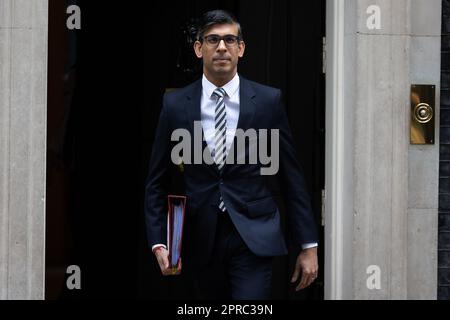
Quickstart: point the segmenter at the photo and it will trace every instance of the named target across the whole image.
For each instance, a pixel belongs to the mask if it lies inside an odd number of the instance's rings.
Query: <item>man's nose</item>
[[[224,39],[221,39],[218,45],[217,50],[220,51],[226,51],[227,49],[226,45],[225,44]]]

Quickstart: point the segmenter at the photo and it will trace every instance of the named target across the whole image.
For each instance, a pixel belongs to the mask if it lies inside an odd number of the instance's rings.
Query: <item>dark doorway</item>
[[[277,258],[274,266],[273,287],[272,295],[274,299],[323,299],[323,261],[322,192],[324,185],[324,148],[325,98],[324,75],[322,71],[322,45],[325,32],[325,1],[284,1],[266,0],[255,2],[233,0],[235,1],[185,1],[176,7],[171,1],[155,4],[149,16],[147,29],[151,43],[158,44],[158,50],[148,42],[146,48],[146,56],[153,58],[146,61],[144,73],[148,75],[145,85],[147,94],[146,99],[142,105],[142,144],[143,162],[141,176],[142,192],[147,171],[154,131],[160,110],[162,95],[167,88],[180,88],[201,77],[201,67],[194,55],[189,38],[194,21],[204,12],[213,9],[221,8],[234,13],[241,24],[246,45],[246,52],[238,67],[238,72],[248,79],[282,89],[291,127],[312,199],[313,206],[321,238],[319,250],[320,276],[310,288],[296,293],[289,283],[297,253],[296,249],[287,257]],[[139,290],[139,297],[159,299],[189,298],[189,291],[186,279],[181,276],[177,278],[160,277],[160,270],[146,245],[143,214],[140,221]]]
[[[200,70],[187,38],[191,21],[210,9],[222,8],[233,12],[241,22],[247,46],[245,56],[239,66],[239,72],[248,79],[282,89],[289,119],[304,171],[321,237],[319,248],[320,276],[309,289],[297,293],[288,285],[296,253],[277,259],[274,266],[273,299],[323,299],[323,228],[321,224],[321,196],[324,183],[324,76],[322,72],[322,38],[325,32],[325,1],[277,1],[273,0],[249,1],[176,1],[108,4],[82,0],[49,0],[48,118],[46,224],[46,297],[50,299],[109,298],[142,298],[159,299],[190,298],[183,278],[162,277],[146,242],[143,210],[144,182],[163,93],[168,88],[179,88],[200,77]],[[65,23],[68,16],[66,9],[71,3],[81,7],[81,30],[68,30]],[[81,290],[68,290],[66,286],[68,265],[78,265],[81,270]]]

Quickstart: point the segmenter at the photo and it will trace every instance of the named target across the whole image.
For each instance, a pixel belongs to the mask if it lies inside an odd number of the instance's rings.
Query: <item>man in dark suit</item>
[[[236,135],[243,132],[258,132],[257,139],[260,144],[261,130],[268,130],[276,145],[270,145],[271,153],[278,152],[279,168],[276,177],[280,180],[286,207],[288,224],[292,232],[293,245],[300,249],[292,279],[293,284],[300,278],[296,290],[309,286],[317,276],[317,232],[308,194],[296,154],[283,104],[280,90],[247,80],[237,73],[238,59],[243,56],[245,48],[240,25],[232,15],[222,10],[216,10],[205,13],[194,46],[195,53],[203,62],[203,77],[187,87],[165,94],[154,142],[146,188],[145,207],[148,241],[164,275],[170,274],[167,249],[165,245],[167,234],[167,196],[173,189],[167,178],[174,166],[173,151],[175,143],[171,138],[174,131],[180,128],[195,138],[195,125],[200,125],[203,138],[201,164],[184,159],[182,174],[187,201],[186,223],[183,244],[183,264],[191,270],[198,298],[269,299],[273,257],[287,254],[287,249],[280,225],[280,216],[268,178],[262,171],[267,163],[237,160],[248,159],[256,149],[251,147],[251,140],[236,152]],[[198,153],[198,149],[194,146],[182,155]],[[210,156],[211,162],[203,161],[203,155]]]

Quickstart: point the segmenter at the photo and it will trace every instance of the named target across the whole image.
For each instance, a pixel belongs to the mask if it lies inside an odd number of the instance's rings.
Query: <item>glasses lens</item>
[[[226,44],[229,45],[235,45],[237,41],[236,37],[231,35],[227,36],[225,36],[224,39]]]
[[[211,45],[217,45],[220,40],[219,36],[213,35],[209,35],[211,36],[207,36],[206,39],[207,43]]]

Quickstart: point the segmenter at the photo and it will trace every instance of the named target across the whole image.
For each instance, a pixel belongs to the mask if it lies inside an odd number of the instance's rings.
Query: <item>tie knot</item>
[[[213,93],[213,95],[218,96],[216,97],[221,98],[226,95],[226,91],[223,88],[219,87],[220,88],[216,88]]]

